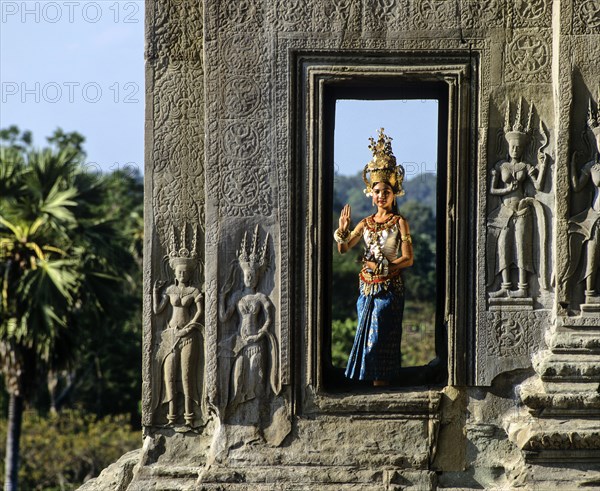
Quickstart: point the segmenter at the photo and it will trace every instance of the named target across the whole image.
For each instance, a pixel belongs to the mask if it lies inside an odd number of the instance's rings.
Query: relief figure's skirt
[[[404,305],[403,289],[391,286],[387,289],[381,289],[376,294],[365,295],[362,288],[357,302],[358,324],[353,346],[345,373],[346,377],[357,380],[377,380],[388,381],[398,378],[401,364],[401,351],[402,321]]]

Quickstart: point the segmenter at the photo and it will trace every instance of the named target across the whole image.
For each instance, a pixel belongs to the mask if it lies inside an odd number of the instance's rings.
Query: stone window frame
[[[295,112],[291,129],[296,154],[292,161],[296,162],[295,179],[298,183],[293,198],[296,210],[292,214],[296,222],[292,228],[303,238],[296,241],[296,270],[294,275],[302,286],[303,297],[296,300],[297,317],[306,328],[295,337],[301,383],[296,385],[300,412],[399,412],[410,413],[430,411],[440,387],[444,385],[464,385],[473,378],[474,355],[475,283],[476,270],[475,257],[476,187],[476,155],[478,55],[470,51],[429,52],[413,52],[340,53],[312,52],[298,52],[291,56],[294,69],[291,108]],[[344,394],[334,393],[326,387],[323,369],[323,344],[326,316],[322,301],[324,289],[328,287],[326,274],[330,251],[325,245],[329,242],[331,219],[331,208],[324,194],[328,188],[322,184],[332,163],[327,161],[327,125],[325,116],[328,86],[354,81],[377,88],[382,82],[411,84],[444,83],[448,88],[448,118],[447,183],[445,217],[438,216],[438,227],[445,222],[446,258],[469,258],[458,267],[454,261],[445,261],[445,286],[446,295],[442,322],[446,325],[447,353],[447,381],[423,380],[413,386],[384,391],[367,391],[352,388]]]

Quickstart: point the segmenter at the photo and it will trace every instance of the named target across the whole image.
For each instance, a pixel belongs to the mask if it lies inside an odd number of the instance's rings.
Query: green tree
[[[17,126],[13,125],[4,129],[0,129],[0,145],[13,148],[19,150],[24,150],[31,147],[32,143],[32,135],[30,131],[25,131],[21,132]]]
[[[23,435],[21,443],[22,463],[19,470],[19,484],[21,489],[32,491],[64,491],[77,489],[88,479],[94,476],[125,453],[139,447],[140,431],[132,431],[125,415],[98,417],[93,414],[77,409],[66,409],[57,414],[48,416],[43,416],[32,410],[25,411],[23,417]],[[0,439],[6,435],[6,420],[0,420]],[[0,447],[0,461],[4,459],[4,451]],[[4,476],[0,467],[0,477]]]
[[[83,153],[76,143],[82,144],[82,139],[62,134],[62,139],[55,141],[57,148],[33,150],[11,142],[0,148],[0,274],[2,280],[2,296],[0,308],[0,350],[1,368],[9,398],[9,411],[6,453],[5,490],[16,490],[21,424],[24,401],[31,397],[33,388],[39,385],[39,374],[50,374],[71,366],[79,347],[90,331],[90,319],[108,310],[119,280],[116,267],[127,254],[119,245],[117,227],[98,212],[105,198],[105,187],[99,177],[82,172]]]

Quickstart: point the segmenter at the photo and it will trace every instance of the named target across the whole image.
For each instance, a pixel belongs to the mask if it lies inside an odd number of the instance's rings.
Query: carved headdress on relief
[[[511,124],[511,111],[510,102],[507,100],[506,107],[504,129],[505,137],[508,142],[514,141],[516,140],[520,146],[525,146],[529,141],[533,131],[532,123],[534,108],[533,104],[530,105],[525,126],[523,124],[523,116],[522,112],[523,106],[523,99],[520,97],[518,104],[517,109],[513,123]]]
[[[364,191],[367,196],[372,196],[373,186],[379,182],[385,182],[390,184],[395,195],[400,196],[404,195],[404,191],[402,185],[405,175],[405,171],[402,165],[397,164],[396,159],[393,153],[391,144],[392,138],[384,134],[384,128],[380,128],[377,142],[373,137],[369,138],[370,142],[369,148],[372,152],[373,158],[364,168],[362,176],[367,188]]]
[[[245,232],[238,252],[238,257],[240,264],[246,264],[258,270],[264,269],[267,264],[268,258],[267,250],[269,237],[268,232],[263,244],[259,246],[259,227],[257,223],[251,240],[251,244],[248,244],[248,239],[247,232]]]
[[[179,265],[186,265],[192,270],[197,267],[198,256],[196,251],[197,245],[198,229],[197,225],[194,229],[191,248],[187,246],[187,224],[184,224],[181,233],[179,246],[176,242],[176,234],[175,227],[172,225],[170,236],[170,245],[168,255],[168,262],[170,267],[174,270]]]

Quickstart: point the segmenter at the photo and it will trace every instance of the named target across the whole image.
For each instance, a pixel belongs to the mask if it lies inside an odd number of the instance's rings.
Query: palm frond
[[[75,217],[72,211],[67,208],[77,206],[77,202],[72,200],[78,193],[77,189],[72,187],[62,190],[60,188],[61,183],[57,181],[41,204],[40,209],[41,212],[51,216],[55,219],[67,223],[75,223]]]

